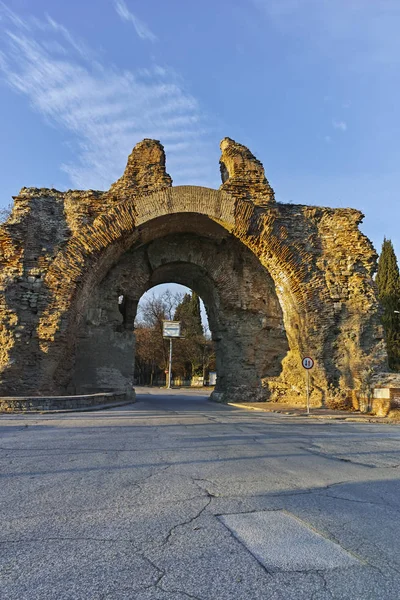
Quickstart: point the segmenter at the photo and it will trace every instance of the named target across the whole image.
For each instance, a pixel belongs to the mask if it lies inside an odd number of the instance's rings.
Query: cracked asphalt
[[[199,392],[139,390],[138,403],[106,411],[62,414],[0,415],[0,596],[2,600],[38,600],[51,599],[226,600],[230,599],[297,600],[398,600],[400,596],[400,426],[316,420],[240,409],[211,403]],[[347,567],[290,571],[268,568],[224,524],[224,515],[283,511],[340,547],[356,559]],[[273,561],[275,538],[265,533],[265,545]],[[294,558],[301,549],[288,542],[287,553]],[[286,555],[281,541],[279,551]]]

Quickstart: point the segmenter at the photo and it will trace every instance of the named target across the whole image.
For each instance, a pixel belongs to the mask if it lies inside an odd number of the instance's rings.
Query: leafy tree
[[[381,252],[378,263],[378,268],[376,280],[379,298],[383,308],[382,322],[385,330],[389,364],[390,369],[400,370],[400,283],[399,270],[396,257],[393,246],[391,241],[385,238],[383,243]]]
[[[136,346],[135,359],[135,378],[141,383],[148,383],[152,386],[155,379],[159,378],[165,368],[166,363],[165,350],[163,340],[160,342],[159,332],[155,329],[147,327],[141,323],[135,327]]]
[[[153,294],[142,303],[139,306],[138,314],[135,323],[136,346],[135,361],[135,376],[139,379],[140,383],[153,383],[153,379],[159,378],[168,366],[169,346],[168,342],[163,338],[163,320],[171,320],[177,306],[182,300],[182,294],[173,294],[168,290],[159,296]]]
[[[169,352],[169,341],[164,339],[162,333],[162,324],[164,320],[181,320],[181,330],[183,338],[173,340],[173,376],[189,380],[195,375],[201,375],[205,377],[208,371],[215,369],[215,351],[209,332],[204,332],[201,319],[200,304],[199,297],[193,292],[184,296],[167,291],[159,296],[154,294],[139,304],[138,315],[135,322],[136,345],[135,376],[139,383],[152,384],[165,378],[164,370],[168,368]]]

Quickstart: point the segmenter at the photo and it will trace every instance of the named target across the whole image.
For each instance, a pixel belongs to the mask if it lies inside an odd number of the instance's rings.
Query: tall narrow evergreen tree
[[[377,275],[376,280],[379,298],[383,308],[382,323],[385,329],[389,366],[391,369],[400,370],[400,283],[399,270],[396,257],[393,246],[391,241],[385,238],[382,246],[382,250],[379,258]]]
[[[192,291],[190,295],[186,293],[182,301],[177,307],[175,312],[174,319],[181,322],[181,331],[184,336],[188,338],[192,338],[203,335],[203,331],[200,308],[200,301],[198,295]]]
[[[181,321],[181,335],[185,338],[179,341],[175,346],[178,357],[184,364],[186,374],[191,377],[205,372],[205,355],[207,343],[205,339],[201,320],[200,303],[198,295],[192,291],[191,294],[185,294],[183,300],[177,307],[175,312],[174,319]]]
[[[192,291],[189,311],[190,311],[191,320],[190,326],[191,330],[189,335],[193,337],[198,336],[203,336],[203,329],[201,317],[200,301],[199,297],[196,292]]]

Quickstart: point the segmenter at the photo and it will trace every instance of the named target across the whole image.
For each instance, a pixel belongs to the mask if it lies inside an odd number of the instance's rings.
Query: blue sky
[[[130,149],[145,136],[160,139],[167,151],[167,169],[176,184],[219,186],[219,140],[227,135],[248,146],[263,164],[278,201],[360,209],[367,215],[362,228],[379,251],[384,234],[393,240],[396,251],[400,252],[398,197],[399,193],[400,85],[400,2],[396,0],[211,0],[140,0],[7,0],[0,3],[0,125],[1,205],[6,205],[22,186],[105,189],[122,174]]]

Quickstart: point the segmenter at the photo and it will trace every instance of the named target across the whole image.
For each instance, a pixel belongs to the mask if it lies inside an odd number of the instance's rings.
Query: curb
[[[65,413],[88,412],[94,412],[124,406],[131,404],[135,404],[135,400],[130,400],[128,401],[98,405],[86,407],[69,409],[49,410],[42,410],[20,411],[4,411],[0,412],[0,417],[10,415],[10,416],[21,415],[36,415],[59,414]]]
[[[227,404],[233,407],[267,413],[279,414],[283,416],[288,416],[300,418],[309,418],[319,420],[324,420],[348,422],[367,423],[373,423],[395,425],[399,425],[399,422],[386,417],[364,416],[353,415],[349,414],[349,416],[339,415],[338,416],[332,415],[321,415],[310,413],[311,414],[303,413],[297,413],[291,412],[289,407],[287,411],[279,410],[269,410],[240,403],[232,403],[228,402]]]

